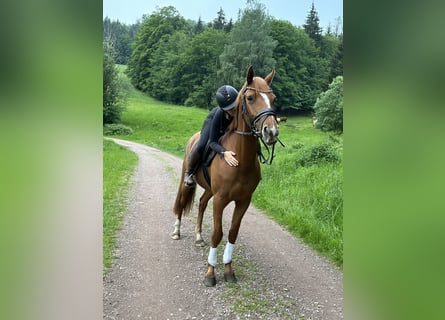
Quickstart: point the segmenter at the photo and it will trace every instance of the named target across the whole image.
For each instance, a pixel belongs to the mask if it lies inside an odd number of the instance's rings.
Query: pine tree
[[[312,6],[310,11],[307,16],[305,24],[303,26],[305,31],[309,36],[311,38],[314,40],[317,47],[320,47],[322,39],[322,28],[320,28],[319,23],[319,19],[318,14],[315,8],[314,2],[312,2]]]
[[[218,30],[224,30],[225,26],[227,22],[226,21],[225,14],[222,8],[220,6],[220,9],[217,14],[217,19],[216,17],[213,21],[213,27]]]
[[[199,34],[204,31],[205,28],[203,23],[201,19],[201,17],[199,17],[197,24],[195,26],[194,30],[195,34]]]
[[[224,30],[228,33],[230,33],[233,27],[233,22],[231,18],[228,23],[225,26]]]

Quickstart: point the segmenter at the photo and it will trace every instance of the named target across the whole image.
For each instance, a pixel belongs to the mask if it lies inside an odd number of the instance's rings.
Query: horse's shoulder
[[[224,134],[221,138],[220,142],[223,147],[227,148],[229,143],[231,144],[235,137],[235,132],[233,131],[228,131],[224,133]]]

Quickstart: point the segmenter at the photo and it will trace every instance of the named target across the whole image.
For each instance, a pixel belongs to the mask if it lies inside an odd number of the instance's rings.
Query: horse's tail
[[[185,172],[183,169],[180,182],[173,210],[176,216],[180,217],[182,214],[187,215],[189,214],[193,205],[196,191],[196,185],[192,187],[185,186],[184,179]]]
[[[185,186],[184,181],[185,174],[187,163],[187,157],[190,152],[193,145],[199,138],[199,132],[191,137],[187,144],[186,149],[185,155],[183,161],[181,177],[177,194],[173,210],[177,217],[181,217],[182,214],[187,215],[189,214],[193,205],[196,191],[196,183],[193,187]]]

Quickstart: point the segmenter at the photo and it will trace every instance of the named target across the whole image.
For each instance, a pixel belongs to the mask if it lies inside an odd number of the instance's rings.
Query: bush
[[[314,107],[316,124],[315,123],[315,127],[324,131],[328,131],[343,132],[343,76],[337,76],[332,82],[329,86],[328,90],[320,94]]]
[[[298,150],[304,147],[304,144],[300,142],[297,142],[293,143],[291,146],[290,144],[290,148],[294,150]]]
[[[129,127],[122,124],[106,124],[103,128],[103,134],[106,135],[131,135],[133,132],[133,130]]]
[[[301,166],[305,166],[306,167],[322,163],[332,163],[339,162],[340,158],[336,150],[336,146],[331,143],[323,142],[325,143],[316,144],[304,149],[300,157],[297,158],[297,164]]]

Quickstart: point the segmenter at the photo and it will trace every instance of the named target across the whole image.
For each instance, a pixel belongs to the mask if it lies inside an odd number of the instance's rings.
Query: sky
[[[197,21],[200,16],[202,21],[207,22],[213,21],[217,16],[217,12],[222,8],[228,21],[232,18],[234,23],[237,19],[239,9],[244,9],[246,6],[246,1],[240,0],[136,0],[103,0],[103,18],[107,17],[113,20],[118,20],[122,23],[129,24],[133,24],[140,20],[144,14],[148,15],[156,11],[157,7],[161,8],[170,5],[174,6],[185,19],[189,19]],[[320,26],[325,32],[329,23],[335,28],[337,16],[343,18],[343,0],[260,0],[266,7],[268,13],[276,19],[287,20],[296,26],[302,26],[305,22],[313,1],[320,20]]]

